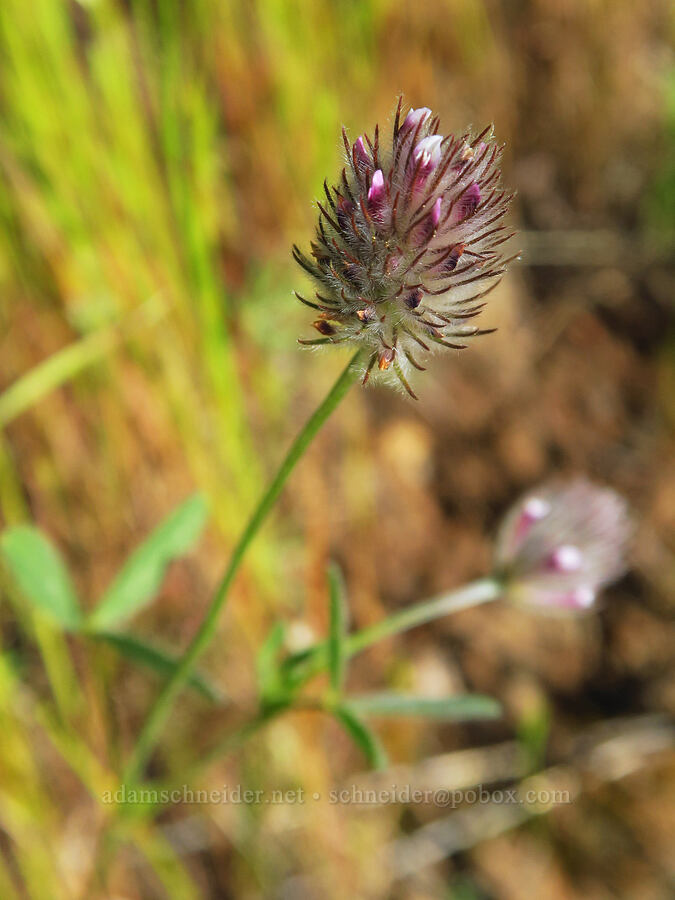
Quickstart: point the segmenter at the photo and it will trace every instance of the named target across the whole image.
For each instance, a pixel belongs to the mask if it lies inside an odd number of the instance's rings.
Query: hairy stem
[[[502,593],[502,584],[495,577],[487,577],[470,583],[454,591],[443,594],[407,608],[375,624],[346,637],[344,652],[346,657],[351,657],[385,638],[408,630],[455,612],[497,599]],[[181,773],[182,783],[201,775],[211,764],[238,749],[254,734],[280,715],[291,710],[301,708],[321,709],[321,702],[314,700],[306,701],[289,695],[288,703],[282,704],[275,710],[262,710],[253,718],[225,736],[199,758],[187,773]],[[285,664],[286,674],[290,683],[297,689],[314,676],[326,670],[328,663],[328,642],[323,642],[302,653],[289,658]],[[171,782],[166,784],[152,783],[154,789],[179,789],[181,784]]]
[[[211,642],[216,632],[219,615],[248,548],[277,500],[288,477],[320,429],[348,391],[357,376],[357,353],[352,358],[322,402],[308,420],[296,439],[252,514],[233,552],[228,565],[210,603],[204,619],[177,667],[162,689],[150,711],[133,751],[124,773],[124,781],[128,786],[137,781],[158,740],[176,697],[193,670],[198,659]]]
[[[496,599],[502,594],[502,584],[494,577],[487,577],[470,583],[454,591],[445,593],[402,610],[381,621],[350,635],[346,640],[348,656],[352,656],[383,639],[464,609],[469,608]]]
[[[376,623],[350,635],[345,640],[345,656],[349,658],[383,639],[464,609],[497,599],[501,594],[503,589],[500,581],[493,577],[486,577],[470,583],[454,591],[448,592],[406,608]],[[325,670],[328,661],[327,643],[323,642],[308,650],[286,660],[286,670],[292,682],[298,685]]]

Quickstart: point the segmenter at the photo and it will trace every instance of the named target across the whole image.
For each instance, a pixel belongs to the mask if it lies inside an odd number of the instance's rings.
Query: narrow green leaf
[[[74,630],[80,627],[82,619],[77,596],[64,563],[54,546],[37,528],[27,525],[19,525],[7,529],[0,539],[0,548],[7,567],[22,592],[35,608],[45,613],[66,630]]]
[[[550,735],[551,723],[551,716],[550,709],[544,700],[535,700],[521,717],[517,725],[517,738],[521,746],[530,771],[534,772],[543,767],[545,759],[547,743]]]
[[[363,753],[371,767],[375,769],[382,769],[387,767],[388,763],[386,752],[377,736],[358,716],[350,707],[341,706],[334,709],[334,715]]]
[[[328,662],[331,686],[336,692],[341,690],[344,679],[346,655],[345,638],[348,614],[344,582],[340,568],[334,563],[329,566],[328,573],[330,604],[330,615],[328,649]]]
[[[422,697],[389,693],[381,693],[351,697],[348,701],[350,708],[363,715],[384,716],[420,716],[433,719],[456,721],[465,721],[475,719],[486,719],[499,717],[502,712],[500,702],[486,695],[472,694],[435,698]]]
[[[104,594],[89,620],[89,627],[94,630],[108,629],[133,616],[153,599],[160,587],[166,569],[171,561],[187,552],[197,540],[205,524],[207,513],[207,504],[202,494],[194,494],[176,508],[130,556]]]
[[[284,622],[279,621],[272,626],[259,649],[256,658],[256,666],[259,691],[262,698],[269,698],[278,693],[280,686],[278,659],[286,634],[286,627]]]
[[[164,649],[127,634],[101,631],[93,633],[92,637],[110,645],[128,660],[151,669],[164,678],[171,677],[180,662],[180,657]],[[188,678],[188,684],[205,698],[215,703],[222,703],[225,699],[222,693],[207,679],[196,671]]]

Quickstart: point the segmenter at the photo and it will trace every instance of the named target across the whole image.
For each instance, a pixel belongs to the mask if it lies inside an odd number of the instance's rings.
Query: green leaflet
[[[0,547],[5,564],[22,592],[34,607],[47,615],[65,630],[77,630],[82,622],[82,614],[75,590],[61,556],[49,540],[35,527],[28,525],[19,525],[7,529],[0,539]]]
[[[173,560],[187,552],[197,540],[205,524],[207,515],[207,505],[203,496],[197,493],[191,496],[177,507],[131,554],[102,597],[88,622],[88,627],[95,631],[107,629],[129,619],[150,602],[159,590],[167,567]]]
[[[377,769],[387,768],[388,762],[386,752],[377,736],[358,716],[349,706],[341,706],[334,709],[333,713],[355,743],[361,750],[372,768]]]

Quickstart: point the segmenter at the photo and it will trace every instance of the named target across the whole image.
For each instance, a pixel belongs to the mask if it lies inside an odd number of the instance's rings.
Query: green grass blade
[[[335,564],[330,564],[328,572],[329,591],[330,601],[330,626],[328,644],[328,662],[331,686],[336,691],[340,691],[344,680],[346,655],[345,637],[348,615],[345,586],[340,568]]]
[[[256,659],[256,667],[259,693],[263,702],[277,696],[280,686],[278,659],[286,634],[286,625],[282,622],[277,622],[270,629],[258,651]]]
[[[18,416],[91,365],[101,361],[125,338],[126,334],[141,326],[154,324],[166,311],[160,296],[156,294],[143,304],[121,324],[102,328],[59,350],[17,380],[0,395],[0,427],[4,427]]]

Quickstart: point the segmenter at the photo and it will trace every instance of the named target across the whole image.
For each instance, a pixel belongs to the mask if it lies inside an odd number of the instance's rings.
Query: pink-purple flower
[[[438,345],[463,350],[466,339],[492,330],[481,330],[473,322],[485,305],[485,297],[504,273],[508,262],[501,254],[501,245],[511,237],[502,223],[511,198],[501,186],[499,164],[501,150],[488,129],[475,136],[468,132],[460,136],[439,134],[439,120],[427,107],[410,110],[402,121],[400,100],[390,141],[382,142],[377,125],[372,139],[364,134],[351,144],[343,130],[347,164],[336,187],[324,183],[326,201],[319,203],[320,217],[309,256],[294,246],[294,257],[317,284],[314,299],[298,298],[319,313],[313,325],[322,337],[300,342],[308,345],[351,343],[361,348],[364,384],[373,372],[393,379],[415,397],[408,379],[413,369],[423,370],[425,356]]]
[[[621,576],[626,568],[626,555],[631,526],[626,503],[613,489],[599,487],[584,479],[577,479],[567,483],[551,483],[523,497],[508,513],[499,532],[496,550],[496,570],[504,582],[507,596],[515,601],[537,608],[578,611],[592,607],[601,588]]]

